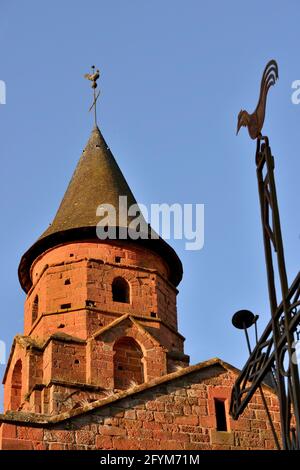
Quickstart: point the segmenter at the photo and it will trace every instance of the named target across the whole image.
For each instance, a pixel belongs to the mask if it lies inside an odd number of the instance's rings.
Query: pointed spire
[[[53,222],[41,237],[42,238],[54,233],[76,228],[95,227],[100,219],[96,215],[97,207],[102,204],[110,204],[116,208],[117,221],[119,218],[119,196],[127,196],[128,206],[137,203],[115,159],[107,145],[98,127],[95,127],[84,150],[58,210]]]
[[[60,244],[83,240],[100,241],[96,233],[96,227],[100,219],[96,212],[98,206],[104,204],[111,204],[116,210],[116,221],[119,222],[119,196],[127,196],[127,207],[137,203],[115,159],[105,141],[98,127],[95,127],[83,152],[59,208],[52,223],[32,247],[22,257],[19,268],[19,277],[21,285],[27,293],[32,284],[30,276],[30,269],[33,262],[43,252]],[[182,265],[174,250],[163,240],[159,238],[154,240],[150,239],[139,239],[135,241],[127,239],[125,243],[136,243],[160,254],[166,261],[170,268],[170,281],[176,286],[182,278]],[[123,221],[123,226],[128,227],[131,218],[127,216],[127,220]]]

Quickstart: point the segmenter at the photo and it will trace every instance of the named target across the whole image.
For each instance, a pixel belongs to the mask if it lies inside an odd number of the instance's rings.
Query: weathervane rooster
[[[99,98],[100,92],[100,90],[96,96],[97,81],[100,77],[100,73],[99,69],[95,70],[95,66],[93,64],[91,68],[92,69],[92,73],[88,73],[83,76],[91,82],[91,86],[93,90],[93,102],[89,109],[90,112],[94,107],[94,117],[95,125],[97,128],[97,111],[96,107],[98,98]]]
[[[84,75],[84,79],[85,78],[91,81],[92,83],[91,85],[93,89],[97,88],[97,80],[98,80],[100,76],[100,71],[97,69],[95,72],[95,67],[94,65],[90,68],[92,68],[92,73],[90,74],[88,73]]]
[[[259,100],[256,108],[254,112],[250,114],[245,110],[241,110],[238,116],[237,135],[239,131],[242,126],[243,126],[248,128],[248,132],[251,138],[254,139],[261,137],[261,133],[264,122],[265,116],[266,104],[268,91],[270,87],[275,85],[276,81],[278,78],[278,66],[275,60],[270,60],[266,66],[262,78],[261,83]]]

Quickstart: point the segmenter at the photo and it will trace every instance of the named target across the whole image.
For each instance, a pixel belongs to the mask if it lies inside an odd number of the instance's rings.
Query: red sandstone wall
[[[126,338],[135,342],[140,351],[142,375],[138,382],[149,381],[166,374],[171,367],[167,363],[166,350],[161,346],[160,342],[149,334],[139,323],[126,316],[87,341],[74,338],[63,334],[52,337],[45,344],[39,345],[26,337],[19,337],[16,341],[5,381],[5,411],[12,409],[19,409],[40,413],[57,412],[60,408],[62,397],[67,398],[70,388],[74,387],[72,392],[86,388],[85,398],[94,399],[94,393],[98,390],[109,391],[119,388],[115,381],[116,355],[116,345],[121,338]],[[22,365],[21,381],[17,388],[13,386],[13,370],[18,360]],[[131,368],[126,366],[122,373],[128,375],[128,384],[134,379]],[[64,409],[71,409],[76,403],[72,401],[64,405]],[[51,395],[54,389],[55,393]]]
[[[214,366],[187,375],[127,397],[96,409],[91,413],[73,418],[60,424],[53,425],[49,428],[36,428],[20,425],[2,424],[0,431],[0,443],[2,440],[2,449],[118,449],[176,449],[188,450],[231,449],[274,449],[273,438],[260,396],[256,394],[239,420],[235,422],[227,415],[228,432],[216,431],[216,420],[214,404],[214,398],[221,398],[226,401],[227,411],[232,385],[237,376],[232,371],[225,371],[221,366]],[[277,398],[266,388],[265,395],[275,427],[279,430],[279,418]]]
[[[29,335],[39,340],[45,339],[51,334],[59,329],[71,335],[86,338],[108,322],[113,317],[127,313],[144,316],[150,318],[155,317],[162,320],[173,329],[177,331],[177,314],[176,299],[177,291],[167,280],[168,271],[164,261],[158,256],[150,251],[132,247],[127,248],[115,246],[105,243],[101,244],[93,243],[72,243],[50,250],[37,259],[32,268],[33,286],[28,295],[25,305],[25,335]],[[127,280],[130,286],[130,304],[112,301],[112,282],[118,275]],[[37,320],[32,324],[32,315],[33,305],[37,295],[39,300]],[[87,314],[86,301],[91,301],[91,307],[98,312],[96,316]]]
[[[131,245],[127,247],[123,244],[119,246],[117,240],[113,244],[102,242],[97,244],[89,242],[71,243],[63,245],[47,251],[36,260],[32,267],[31,273],[33,282],[40,275],[44,268],[45,264],[56,264],[63,263],[69,260],[74,261],[83,257],[101,260],[105,263],[111,263],[115,264],[115,259],[118,255],[121,258],[120,263],[137,267],[157,270],[165,277],[167,277],[168,269],[167,265],[162,259],[152,252],[146,249]]]
[[[104,388],[109,389],[116,389],[114,381],[114,357],[115,353],[114,348],[115,342],[120,338],[127,336],[134,339],[141,348],[143,354],[144,374],[144,380],[148,381],[161,376],[167,373],[166,355],[163,347],[144,331],[133,324],[130,319],[126,319],[125,321],[121,322],[113,328],[106,331],[98,337],[89,342],[90,352],[91,358],[89,362],[91,366],[90,379],[90,383],[99,385]]]

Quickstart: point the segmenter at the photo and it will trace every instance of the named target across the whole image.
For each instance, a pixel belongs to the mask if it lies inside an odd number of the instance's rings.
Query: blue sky
[[[182,240],[170,241],[184,264],[184,278],[179,287],[178,310],[180,331],[186,338],[185,348],[193,364],[217,355],[240,368],[247,356],[243,335],[231,326],[232,313],[241,308],[248,308],[259,314],[259,331],[263,329],[270,318],[254,160],[255,144],[244,129],[235,137],[237,115],[242,107],[252,112],[256,106],[261,75],[266,62],[273,57],[278,61],[280,80],[270,92],[264,131],[269,135],[276,162],[276,174],[289,281],[293,280],[300,267],[299,174],[300,170],[299,145],[300,107],[291,103],[292,82],[300,78],[300,60],[298,51],[300,6],[298,2],[265,1],[237,2],[178,0],[99,0],[42,2],[35,0],[13,2],[0,0],[0,77],[7,85],[7,104],[0,106],[0,149],[1,169],[0,199],[1,221],[0,244],[1,268],[0,272],[1,304],[0,338],[7,343],[8,353],[14,334],[22,332],[24,295],[18,283],[17,268],[21,256],[51,222],[92,128],[92,117],[87,111],[91,101],[90,89],[83,76],[94,62],[101,70],[99,113],[99,125],[138,201],[144,203],[205,203],[205,246],[200,252],[186,251]],[[1,377],[5,368],[0,366]]]

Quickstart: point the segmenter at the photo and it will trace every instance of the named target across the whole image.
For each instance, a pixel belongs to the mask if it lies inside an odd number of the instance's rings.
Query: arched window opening
[[[32,325],[35,322],[38,317],[39,304],[39,300],[38,295],[36,295],[32,305]]]
[[[143,354],[141,349],[134,339],[130,337],[123,337],[116,341],[114,348],[114,384],[115,388],[124,390],[144,382]]]
[[[12,376],[11,397],[11,409],[14,410],[18,410],[21,404],[22,379],[22,363],[20,359],[16,362],[16,363],[14,367]]]
[[[130,301],[130,288],[128,282],[124,279],[120,277],[116,277],[118,278],[115,278],[112,284],[112,293],[113,301],[118,302],[125,303],[129,303]]]

